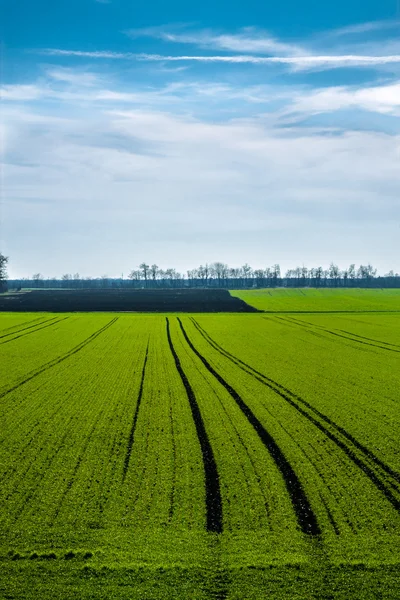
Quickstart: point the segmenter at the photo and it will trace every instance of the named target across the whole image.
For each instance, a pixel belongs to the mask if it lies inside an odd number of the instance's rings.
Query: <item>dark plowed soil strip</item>
[[[207,334],[193,318],[192,320],[200,334],[219,352],[243,370],[265,385],[286,401],[303,416],[312,423],[339,447],[385,496],[395,509],[400,513],[400,500],[394,495],[392,490],[399,493],[398,483],[400,482],[400,474],[387,465],[377,457],[343,428],[315,408],[306,401],[283,386],[258,371],[225,350]],[[313,416],[306,412],[298,403],[300,403],[333,428],[347,440],[359,451],[364,455],[364,459],[357,455],[353,449],[343,440],[327,428]],[[382,470],[379,475],[374,472],[373,468]],[[385,475],[390,477],[391,481],[385,480]],[[367,463],[368,458],[373,465]]]
[[[127,450],[124,463],[123,474],[123,481],[125,481],[126,476],[129,466],[134,440],[136,428],[143,392],[144,383],[146,367],[148,358],[148,352],[149,342],[146,348],[144,363],[142,371],[139,391],[136,406],[131,428],[127,446]]]
[[[37,332],[48,327],[50,327],[62,321],[64,321],[69,318],[68,315],[67,317],[61,318],[56,318],[56,320],[52,319],[51,322],[49,322],[41,327],[35,326],[31,326],[36,328],[33,329],[33,330],[22,333],[18,332],[19,334],[20,335],[15,335],[11,339],[5,340],[2,342],[0,342],[0,344],[5,344],[13,341],[20,338]],[[29,329],[31,328],[26,328]],[[11,335],[13,334],[8,334]]]
[[[212,448],[207,433],[201,413],[193,390],[183,370],[178,356],[173,345],[170,333],[170,327],[168,318],[166,318],[168,343],[175,361],[175,364],[186,391],[202,453],[205,475],[206,499],[206,512],[207,530],[211,532],[222,533],[223,528],[222,505],[218,471]]]
[[[43,373],[49,369],[59,364],[80,351],[100,335],[117,321],[119,317],[116,317],[96,332],[91,335],[64,355],[47,363],[40,368],[29,375],[23,380],[19,382],[12,387],[0,393],[0,398],[2,398]]]
[[[310,535],[320,535],[321,531],[315,515],[299,480],[295,472],[276,442],[272,436],[265,428],[252,411],[239,395],[208,362],[198,351],[193,345],[188,337],[180,319],[178,318],[179,324],[185,339],[189,346],[202,362],[207,369],[228,392],[235,401],[255,430],[272,457],[284,480],[286,488],[290,497],[300,527],[303,533]]]

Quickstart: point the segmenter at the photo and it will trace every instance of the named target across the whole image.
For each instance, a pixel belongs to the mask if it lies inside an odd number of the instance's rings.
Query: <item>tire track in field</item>
[[[32,320],[26,321],[17,325],[11,326],[2,330],[3,334],[0,335],[0,339],[19,333],[23,331],[32,327],[36,327],[36,326],[53,319],[48,319],[44,320],[46,317],[40,317]],[[15,329],[17,330],[7,333],[3,333],[11,329]],[[53,317],[56,318],[58,317]]]
[[[400,514],[400,499],[396,496],[400,496],[400,474],[380,459],[371,451],[344,429],[314,407],[305,400],[280,384],[260,372],[222,348],[219,344],[212,339],[209,335],[193,318],[193,323],[203,338],[221,354],[227,358],[237,366],[265,385],[291,405],[299,413],[314,425],[341,449],[356,466],[360,468],[363,472]],[[335,431],[330,430],[325,423]],[[308,410],[314,414],[309,414]],[[357,454],[357,450],[361,455]]]
[[[306,330],[312,331],[312,327],[317,327],[322,331],[331,335],[339,337],[349,341],[377,348],[391,352],[400,353],[400,349],[390,348],[378,344],[386,343],[375,340],[379,343],[373,343],[370,341],[364,341],[360,339],[356,339],[348,335],[344,335],[335,331],[330,330],[324,327],[319,325],[315,325],[306,321],[301,322],[292,317],[275,317],[285,322],[290,322],[297,325],[302,325]],[[351,336],[354,334],[348,332]],[[356,337],[362,337],[361,335]]]
[[[129,436],[128,441],[126,453],[124,461],[123,471],[123,475],[122,479],[124,483],[125,481],[131,456],[138,417],[143,393],[144,384],[146,368],[148,357],[149,340],[146,349],[143,367],[142,369],[140,386],[135,410]]]
[[[222,533],[223,529],[222,503],[218,471],[214,455],[197,401],[195,394],[182,368],[180,360],[173,345],[170,332],[170,325],[169,320],[166,316],[166,327],[169,346],[175,362],[176,367],[186,391],[202,453],[205,476],[206,500],[206,525],[207,531],[218,533]]]
[[[57,320],[51,319],[52,322],[45,321],[49,324],[46,324],[41,327],[39,327],[35,326],[35,327],[32,331],[28,331],[19,335],[16,335],[10,339],[0,342],[0,345],[2,345],[16,340],[22,337],[24,337],[33,333],[35,333],[41,330],[55,325],[70,318],[68,315],[67,317],[59,318],[56,317]]]
[[[218,396],[216,396],[219,403],[220,409],[222,411],[230,426],[236,435],[241,447],[235,443],[234,437],[230,435],[228,428],[224,425],[225,434],[232,446],[233,452],[237,457],[238,470],[240,469],[247,488],[247,492],[252,495],[252,489],[249,483],[247,474],[243,464],[240,461],[240,457],[244,451],[252,467],[254,476],[258,484],[259,492],[263,499],[265,510],[269,524],[272,524],[270,507],[264,490],[260,483],[261,479],[260,475],[258,471],[256,462],[252,456],[242,436],[237,423],[236,424],[228,409]],[[195,362],[193,362],[193,367],[202,378],[205,381],[207,381],[203,369]]]
[[[282,476],[296,515],[299,526],[304,534],[316,536],[321,534],[321,530],[314,512],[304,491],[300,481],[292,467],[273,437],[265,428],[242,398],[210,364],[193,345],[188,337],[181,321],[178,317],[177,319],[184,337],[189,346],[202,362],[206,368],[228,392],[235,401],[257,433],[260,439],[266,447]]]
[[[363,336],[344,330],[337,330],[343,333],[345,333],[355,337],[382,344],[394,347],[395,348],[400,348],[400,345],[396,344],[394,344],[373,338],[370,338]]]
[[[116,317],[97,331],[92,334],[82,342],[63,355],[46,363],[36,370],[30,373],[27,377],[10,388],[0,392],[0,399],[4,397],[53,367],[61,363],[80,351],[115,323],[119,317]]]

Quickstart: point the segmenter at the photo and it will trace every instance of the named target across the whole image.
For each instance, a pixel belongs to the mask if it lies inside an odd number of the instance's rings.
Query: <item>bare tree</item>
[[[275,264],[272,268],[273,278],[275,286],[276,285],[278,280],[281,276],[281,271],[280,266],[279,264]]]
[[[355,265],[354,263],[350,265],[348,269],[348,275],[349,279],[354,280],[356,277],[356,270]]]
[[[142,271],[143,278],[147,283],[150,267],[145,263],[143,263],[139,265],[139,267]]]
[[[129,273],[128,278],[128,279],[137,281],[141,279],[141,276],[142,274],[140,270],[133,270]]]
[[[153,280],[154,281],[156,280],[160,270],[158,266],[159,265],[153,264],[150,268],[150,273]]]
[[[332,262],[329,267],[329,271],[328,269],[330,279],[334,281],[335,285],[336,288],[338,281],[338,280],[340,276],[340,270],[338,266]]]
[[[6,282],[8,275],[7,276],[7,271],[8,257],[4,256],[1,252],[0,254],[0,293],[4,291],[6,291],[7,287]]]

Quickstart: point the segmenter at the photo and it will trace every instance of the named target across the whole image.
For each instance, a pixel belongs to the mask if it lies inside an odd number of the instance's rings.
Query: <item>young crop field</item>
[[[324,314],[285,312],[279,313],[220,314],[0,313],[0,597],[10,599],[219,599],[351,599],[400,598],[400,396],[400,312]],[[363,312],[379,301],[379,291],[352,291],[350,296],[328,295],[325,307],[356,304],[357,292],[363,295]],[[270,290],[276,306],[297,302],[296,295],[281,296]],[[317,292],[315,311],[323,305]],[[240,296],[251,304],[249,291]]]
[[[400,311],[400,289],[372,289],[350,288],[272,288],[268,289],[259,289],[240,291],[236,290],[230,291],[232,295],[239,298],[259,310],[271,312],[351,312]]]

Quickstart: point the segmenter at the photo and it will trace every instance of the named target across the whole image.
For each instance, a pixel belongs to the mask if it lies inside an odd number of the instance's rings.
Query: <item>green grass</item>
[[[169,337],[165,315],[68,314],[0,315],[0,562],[0,597],[20,599],[159,598],[277,599],[342,598],[398,598],[400,551],[400,476],[398,391],[400,386],[400,313],[345,314],[168,315]],[[209,527],[210,503],[205,488],[211,483],[219,488],[222,532]],[[296,479],[311,511],[303,516],[292,490]],[[218,480],[213,476],[204,435],[212,451]],[[321,533],[310,535],[311,514]]]
[[[352,288],[340,289],[290,288],[271,288],[269,289],[245,290],[246,291],[232,290],[231,295],[238,297],[259,310],[275,312],[349,312],[400,311],[400,289],[370,289]]]

